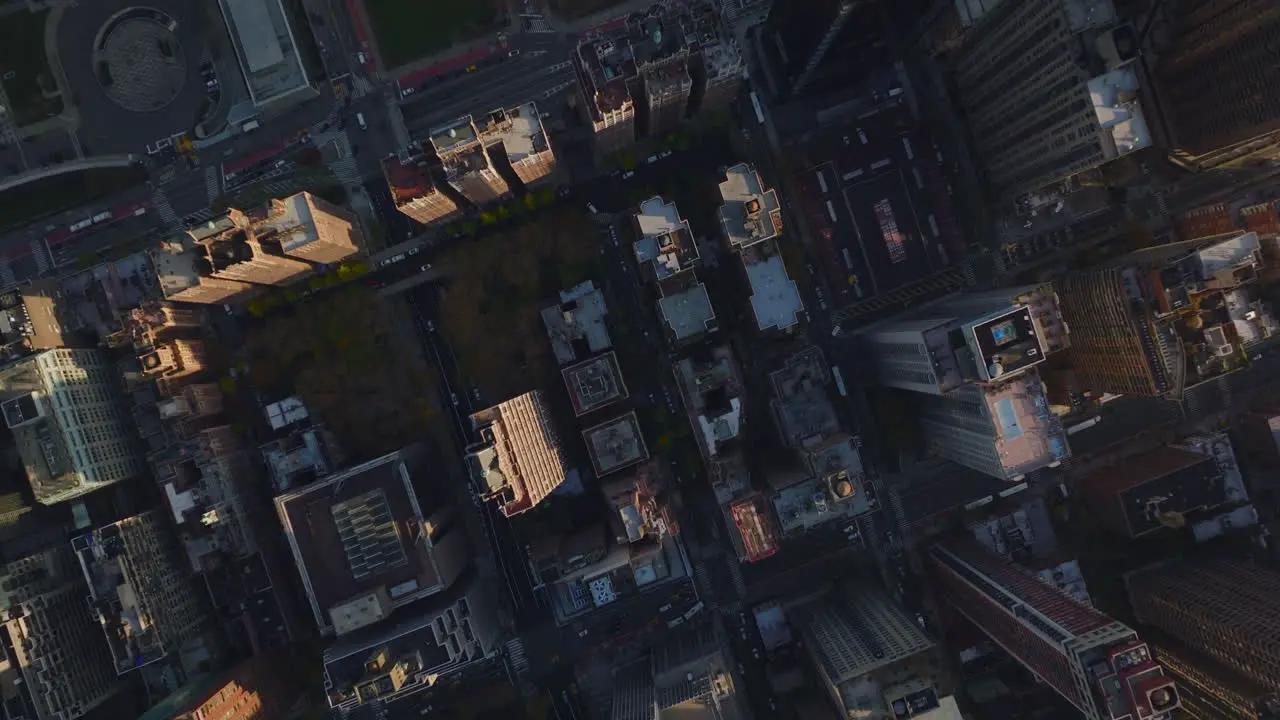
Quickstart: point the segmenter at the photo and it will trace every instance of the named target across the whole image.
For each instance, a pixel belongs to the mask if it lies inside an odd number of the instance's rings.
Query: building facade
[[[556,159],[541,121],[541,117],[535,103],[529,102],[514,108],[497,110],[489,114],[478,123],[480,141],[485,147],[493,163],[500,168],[509,166],[515,178],[526,187],[537,183],[549,177],[556,170]]]
[[[143,469],[137,432],[131,425],[120,378],[105,351],[94,349],[61,349],[42,352],[0,373],[0,382],[5,398],[0,407],[15,438],[37,500],[46,504],[63,502],[140,475]]]
[[[945,541],[930,548],[928,556],[941,600],[947,609],[969,622],[1091,720],[1108,720],[1125,716],[1150,720],[1168,718],[1181,701],[1175,684],[1153,660],[1149,648],[1133,630],[1043,581],[1030,571],[989,551],[970,536]]]
[[[19,675],[3,683],[16,691],[19,705],[36,720],[72,720],[83,716],[112,696],[120,687],[106,643],[97,624],[84,607],[84,582],[71,550],[63,545],[11,561],[0,567],[0,602],[4,627],[11,642],[6,653],[9,662]]]
[[[179,651],[189,641],[197,638],[211,620],[202,594],[181,555],[180,546],[160,510],[153,510],[117,522],[73,539],[72,545],[88,585],[88,606],[99,621],[118,673],[122,675]]]
[[[452,217],[459,209],[459,203],[447,194],[434,178],[433,167],[439,167],[436,162],[415,145],[403,157],[389,156],[382,161],[382,169],[397,210],[424,225]]]
[[[1280,573],[1271,567],[1225,557],[1207,557],[1163,564],[1136,572],[1128,578],[1130,599],[1138,622],[1155,627],[1242,677],[1270,688],[1280,688]]]
[[[502,505],[502,512],[508,517],[530,510],[540,503],[566,480],[568,469],[560,439],[548,406],[540,391],[535,390],[474,414],[471,419],[483,441],[468,448],[466,462],[472,478],[484,498],[498,500]]]
[[[471,116],[467,115],[430,132],[430,141],[441,163],[444,181],[465,199],[476,205],[484,205],[509,193],[512,189],[491,162],[480,139],[479,131]]]
[[[287,667],[297,661],[286,653],[274,652],[258,655],[243,661],[226,671],[200,678],[166,698],[142,715],[138,720],[268,720],[288,717],[307,702],[298,684]]]
[[[314,264],[335,264],[359,254],[365,245],[358,219],[353,213],[306,192],[281,199],[272,199],[265,209],[265,217],[255,222],[259,233],[266,237],[275,237],[284,255]]]

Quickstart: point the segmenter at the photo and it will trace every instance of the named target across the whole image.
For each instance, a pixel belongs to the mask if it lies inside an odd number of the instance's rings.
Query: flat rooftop
[[[402,456],[397,452],[334,474],[276,498],[275,504],[318,624],[322,629],[330,624],[328,609],[361,593],[385,586],[396,606],[438,590],[441,582],[432,557],[417,544],[425,519]]]
[[[393,155],[382,159],[381,166],[392,196],[398,206],[408,203],[428,195],[439,192],[430,171],[430,159],[422,153],[418,153],[403,161]]]
[[[869,508],[860,477],[852,475],[838,478],[815,477],[778,491],[772,499],[782,534],[788,535],[812,529],[833,521],[852,518],[867,512]]]
[[[615,355],[613,351],[562,369],[562,374],[577,416],[581,416],[628,397],[628,391]]]
[[[716,316],[705,285],[698,283],[685,290],[659,299],[658,304],[663,317],[672,331],[677,341],[681,341],[701,335],[714,327]]]
[[[1128,459],[1116,465],[1093,474],[1084,480],[1084,488],[1093,503],[1118,502],[1130,536],[1138,537],[1163,527],[1161,513],[1168,512],[1182,514],[1218,507],[1229,501],[1223,475],[1213,457],[1188,450],[1166,446]]]
[[[1043,361],[1047,351],[1045,344],[1039,333],[1029,308],[1017,305],[1001,315],[972,324],[966,339],[971,345],[975,368],[980,379],[987,381],[1022,370]]]
[[[778,538],[774,521],[770,514],[767,503],[762,496],[756,494],[733,503],[728,508],[728,514],[737,530],[736,534],[741,541],[740,559],[747,562],[756,562],[772,555],[778,551]]]
[[[457,119],[439,128],[430,131],[429,135],[431,144],[442,159],[448,154],[477,140],[478,134],[473,118],[469,115]]]
[[[481,121],[479,129],[482,142],[487,145],[501,141],[505,153],[509,161],[513,166],[531,156],[547,151],[549,144],[536,106],[532,101],[510,109],[494,111]]]
[[[168,298],[199,285],[201,281],[201,275],[198,269],[197,261],[203,257],[203,253],[189,237],[183,235],[164,243],[161,248],[150,252],[150,259],[155,270],[160,289],[164,297]]]
[[[572,362],[581,355],[598,353],[611,347],[611,341],[605,321],[607,314],[607,306],[602,292],[595,288],[594,283],[588,280],[573,288],[560,292],[560,303],[542,309],[541,316],[555,355],[560,365]]]
[[[279,0],[219,0],[224,19],[230,31],[240,67],[254,104],[260,106],[309,87],[299,51],[285,11]]]
[[[699,251],[693,238],[688,222],[681,217],[675,204],[656,196],[641,203],[635,218],[639,238],[634,245],[637,260],[642,263],[652,263],[656,277],[661,280],[691,267],[699,258]]]
[[[782,230],[781,208],[776,190],[764,190],[756,167],[746,164],[740,164],[726,170],[726,180],[720,183],[719,188],[723,203],[718,211],[723,231],[732,247],[743,247],[779,236]]]
[[[775,254],[753,262],[744,253],[743,260],[752,293],[750,303],[760,331],[772,329],[784,329],[794,326],[798,323],[804,308],[796,282],[790,278],[781,255]]]
[[[832,382],[830,372],[820,349],[815,346],[811,346],[791,356],[783,368],[769,374],[774,394],[773,408],[783,441],[791,448],[817,442],[839,430],[840,422],[828,393],[828,387]]]
[[[597,476],[602,476],[643,461],[649,457],[648,452],[635,411],[626,414],[587,429],[583,431],[583,437],[588,449]]]
[[[579,65],[585,86],[590,89],[586,94],[592,101],[590,109],[595,120],[599,120],[602,115],[620,110],[633,103],[626,82],[635,77],[637,70],[633,51],[630,42],[624,38],[609,38],[583,43],[578,48]]]
[[[483,446],[468,449],[468,468],[481,492],[502,502],[504,514],[508,516],[529,510],[564,483],[568,472],[552,418],[540,391],[534,390],[472,415],[472,422],[484,439]]]

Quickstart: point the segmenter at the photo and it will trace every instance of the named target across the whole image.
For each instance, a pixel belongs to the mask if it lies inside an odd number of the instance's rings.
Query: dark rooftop
[[[437,191],[430,172],[430,165],[425,155],[414,155],[405,162],[394,156],[389,156],[382,161],[382,167],[391,193],[397,204],[407,203]]]
[[[399,453],[388,455],[345,472],[341,472],[277,498],[275,503],[318,622],[327,627],[329,608],[364,591],[387,586],[393,600],[400,594],[411,594],[438,586],[440,580],[431,557],[420,552],[413,539],[422,533],[423,514],[410,482],[400,476],[401,458]]]

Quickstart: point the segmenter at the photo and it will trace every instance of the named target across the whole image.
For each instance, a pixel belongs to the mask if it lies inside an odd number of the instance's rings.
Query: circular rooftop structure
[[[107,97],[122,108],[137,113],[153,112],[165,108],[175,100],[183,89],[189,72],[182,45],[175,32],[178,23],[167,14],[154,8],[132,7],[112,15],[99,30],[94,47],[93,60],[97,79]]]

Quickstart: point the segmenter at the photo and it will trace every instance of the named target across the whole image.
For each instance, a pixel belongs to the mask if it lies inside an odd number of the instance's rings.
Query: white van
[[[367,130],[367,124],[365,119],[362,113],[356,113],[356,119],[358,124],[361,130]]]

